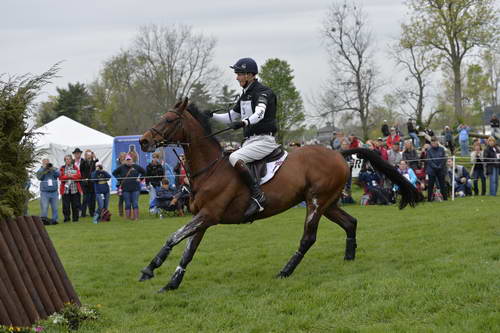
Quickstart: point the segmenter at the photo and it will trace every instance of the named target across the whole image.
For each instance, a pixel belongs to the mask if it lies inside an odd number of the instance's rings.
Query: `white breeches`
[[[244,142],[241,148],[230,154],[229,159],[232,166],[234,166],[238,160],[242,160],[243,162],[248,163],[258,160],[262,159],[268,155],[279,146],[276,142],[274,137],[270,135],[257,135],[249,138]]]

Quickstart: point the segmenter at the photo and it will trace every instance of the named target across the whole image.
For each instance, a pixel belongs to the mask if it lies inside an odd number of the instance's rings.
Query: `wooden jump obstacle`
[[[62,309],[65,303],[69,302],[81,305],[77,295],[67,275],[45,228],[40,218],[24,216],[5,221],[0,220],[0,324],[27,327]]]

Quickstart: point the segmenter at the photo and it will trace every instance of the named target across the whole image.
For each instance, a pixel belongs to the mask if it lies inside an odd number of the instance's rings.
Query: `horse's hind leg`
[[[357,220],[353,217],[337,206],[338,204],[334,203],[325,210],[324,215],[330,220],[336,223],[343,228],[347,235],[345,253],[344,260],[354,260],[357,245],[356,240],[356,236]]]
[[[319,221],[322,214],[320,211],[320,206],[317,199],[313,198],[312,200],[308,200],[307,205],[307,216],[305,221],[304,230],[302,238],[300,242],[299,250],[292,256],[288,262],[276,277],[284,278],[290,276],[293,272],[311,246],[315,243],[316,239],[317,230]]]
[[[158,292],[161,292],[177,289],[181,283],[186,270],[187,265],[190,263],[204,235],[205,230],[201,230],[192,236],[188,238],[187,244],[180,262],[174,273],[171,278],[170,282],[164,287]]]

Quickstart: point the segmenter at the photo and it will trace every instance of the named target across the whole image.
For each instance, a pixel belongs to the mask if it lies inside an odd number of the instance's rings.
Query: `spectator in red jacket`
[[[390,130],[390,134],[387,138],[386,142],[388,149],[391,149],[394,143],[400,144],[401,140],[400,136],[397,133],[395,128],[393,127],[392,126]]]
[[[382,138],[378,138],[378,140],[374,143],[376,143],[376,147],[375,147],[380,153],[381,158],[386,161],[388,160],[388,153],[386,148],[385,147],[385,143],[383,139]]]
[[[81,175],[77,166],[75,165],[71,155],[66,155],[64,158],[65,164],[60,169],[60,173],[59,180],[61,181],[60,188],[60,193],[62,196],[62,208],[64,216],[64,222],[68,222],[72,216],[72,222],[77,222],[79,218],[80,199],[82,191],[80,183]]]
[[[349,149],[353,149],[358,148],[362,145],[361,144],[359,140],[354,134],[350,134],[349,136],[350,146],[349,144]]]

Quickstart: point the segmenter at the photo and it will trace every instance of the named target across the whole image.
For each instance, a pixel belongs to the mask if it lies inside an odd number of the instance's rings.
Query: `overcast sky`
[[[0,0],[0,72],[12,75],[28,73],[40,74],[59,61],[63,61],[60,77],[47,87],[40,100],[45,100],[49,94],[55,94],[55,88],[66,86],[70,81],[88,83],[95,79],[104,61],[130,45],[140,26],[154,23],[159,25],[190,24],[196,32],[202,32],[217,39],[215,63],[225,70],[227,83],[233,88],[238,88],[229,66],[242,57],[254,57],[260,66],[267,58],[279,58],[289,62],[294,71],[296,85],[304,99],[311,98],[328,76],[328,67],[320,33],[322,22],[332,1],[322,0],[272,0],[260,1],[198,0],[194,1],[150,0],[137,1],[125,0],[91,0],[83,1],[37,0]],[[403,20],[406,9],[402,0],[367,0],[362,3],[379,50],[377,58],[386,78],[397,77],[397,73],[383,50],[390,41],[398,36],[400,24]]]

